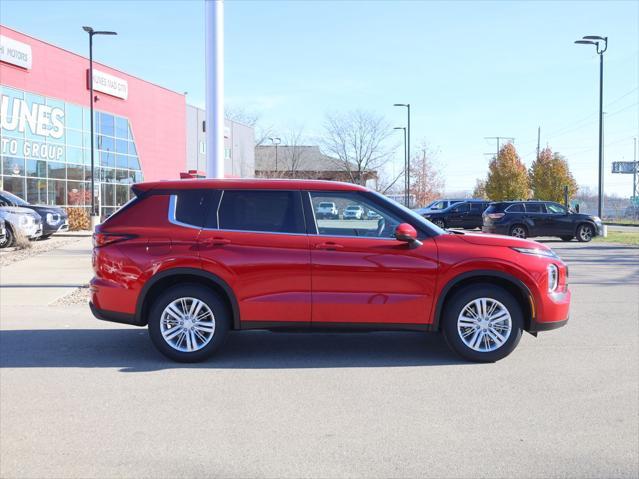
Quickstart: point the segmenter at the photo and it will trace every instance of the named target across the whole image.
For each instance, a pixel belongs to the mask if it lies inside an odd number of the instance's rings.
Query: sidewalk
[[[0,306],[46,306],[77,288],[87,284],[92,276],[91,259],[92,241],[90,237],[79,237],[79,241],[64,245],[57,249],[42,253],[8,265],[0,267]]]

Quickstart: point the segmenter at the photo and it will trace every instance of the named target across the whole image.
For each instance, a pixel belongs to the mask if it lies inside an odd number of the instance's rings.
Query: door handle
[[[343,249],[343,245],[338,244],[333,242],[327,242],[323,243],[320,243],[315,245],[316,250],[317,249],[328,250],[336,250]]]
[[[228,239],[224,238],[207,238],[199,242],[204,246],[220,246],[229,244],[232,242]]]

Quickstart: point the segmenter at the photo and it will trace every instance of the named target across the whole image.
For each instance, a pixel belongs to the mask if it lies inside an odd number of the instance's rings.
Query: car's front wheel
[[[591,225],[587,224],[583,224],[578,227],[576,236],[579,242],[590,242],[594,235],[594,229]]]
[[[501,287],[485,284],[475,284],[459,291],[447,302],[443,314],[443,333],[451,349],[465,359],[476,362],[495,362],[507,356],[515,349],[521,338],[523,329],[523,315],[519,304],[513,295]]]
[[[6,230],[5,238],[2,240],[0,240],[0,248],[6,248],[12,246],[15,240],[11,227],[7,226],[5,232]]]
[[[230,327],[231,316],[225,301],[217,294],[208,288],[195,284],[186,284],[172,287],[161,294],[151,307],[148,323],[149,334],[154,345],[162,354],[176,361],[183,362],[194,362],[201,361],[209,357],[222,345]]]

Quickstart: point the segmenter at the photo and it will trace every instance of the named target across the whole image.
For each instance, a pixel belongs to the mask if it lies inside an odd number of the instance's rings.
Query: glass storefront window
[[[4,175],[6,176],[10,175],[15,176],[24,176],[25,172],[25,163],[24,159],[20,158],[12,157],[3,157],[3,166],[2,170]]]
[[[26,178],[27,192],[26,201],[33,204],[47,204],[47,181],[43,179]]]
[[[2,119],[0,162],[0,180],[6,189],[31,202],[83,207],[90,204],[90,193],[87,181],[91,180],[90,163],[90,114],[88,108],[56,99],[0,85],[0,94],[8,107]],[[95,163],[97,184],[105,182],[103,210],[110,212],[128,200],[130,183],[144,181],[128,119],[105,112],[95,111]],[[13,104],[17,108],[30,108],[34,118],[28,120],[25,131],[19,131],[19,118],[13,118]],[[43,105],[52,109],[50,114],[39,117],[36,112]]]
[[[48,180],[48,186],[47,203],[54,205],[66,205],[66,181],[60,180]]]
[[[80,165],[67,165],[67,179],[70,180],[80,180],[80,181],[84,180],[84,166]]]
[[[107,206],[114,206],[115,196],[114,191],[115,185],[113,184],[103,183],[101,190],[101,201],[102,205]]]
[[[2,189],[14,194],[24,199],[25,195],[25,178],[18,176],[6,176],[6,175],[1,178],[3,178],[2,185]]]
[[[30,177],[34,177],[47,178],[47,163],[43,160],[27,160],[26,175]]]
[[[66,166],[64,163],[48,162],[48,177],[51,178],[62,179],[66,179]],[[65,204],[64,202],[60,204]]]

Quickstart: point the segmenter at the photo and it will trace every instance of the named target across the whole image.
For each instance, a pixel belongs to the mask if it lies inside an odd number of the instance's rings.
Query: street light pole
[[[407,128],[405,127],[396,127],[393,129],[398,130],[403,130],[404,152],[404,172],[406,172],[407,164]],[[406,204],[407,198],[406,193],[406,189],[404,192],[404,200]],[[405,182],[405,187],[406,185],[406,180]]]
[[[603,139],[603,54],[607,49],[608,37],[595,36],[589,35],[591,36],[585,36],[580,40],[575,41],[576,44],[582,44],[595,45],[597,54],[599,55],[600,63],[599,108],[599,159],[598,206],[598,216],[602,219],[603,209],[603,197],[604,193],[603,188],[603,180],[604,158],[603,154],[604,150]]]
[[[406,152],[406,163],[405,186],[405,203],[407,207],[410,207],[410,142],[410,122],[411,118],[410,111],[410,104],[408,103],[404,104],[400,103],[396,103],[394,106],[407,108],[407,129]]]
[[[276,176],[278,172],[278,146],[281,142],[281,138],[277,137],[270,137],[269,139],[275,147],[275,172]]]
[[[99,212],[96,211],[95,202],[95,171],[94,148],[94,100],[93,77],[93,35],[117,35],[117,33],[112,31],[96,31],[91,27],[87,26],[83,26],[83,30],[89,34],[89,75],[88,79],[90,98],[90,140],[91,182],[91,216],[92,228],[97,220],[95,217],[99,217]]]

